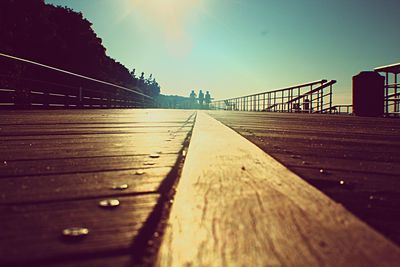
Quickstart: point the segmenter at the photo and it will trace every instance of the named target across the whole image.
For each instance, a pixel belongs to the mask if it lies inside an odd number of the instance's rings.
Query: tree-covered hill
[[[47,4],[42,0],[0,0],[0,52],[31,60],[80,74],[131,88],[138,87],[145,93],[155,96],[159,94],[160,88],[157,82],[151,77],[145,79],[143,74],[138,78],[123,65],[107,55],[101,40],[92,29],[92,24],[79,13],[68,8]]]

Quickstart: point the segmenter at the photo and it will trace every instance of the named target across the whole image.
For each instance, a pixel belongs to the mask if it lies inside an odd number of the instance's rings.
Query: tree
[[[135,69],[131,72],[121,63],[108,56],[100,38],[96,34],[92,28],[92,24],[80,13],[76,12],[69,8],[47,4],[42,0],[0,0],[0,52],[27,59],[94,78],[130,88],[139,86],[138,80],[135,76]],[[39,77],[32,70],[24,70],[22,75],[36,78],[57,79],[49,74]],[[144,81],[144,76],[141,76],[141,81]]]

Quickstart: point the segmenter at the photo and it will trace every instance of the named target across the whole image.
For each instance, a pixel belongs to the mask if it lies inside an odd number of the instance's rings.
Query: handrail
[[[388,72],[396,74],[400,73],[400,63],[394,63],[396,64],[392,64],[375,68],[374,71],[379,72]]]
[[[346,114],[351,114],[350,109],[354,106],[351,104],[341,104],[339,105],[334,105],[334,106],[323,109],[320,113],[327,113],[325,112],[329,111],[329,113],[340,114],[342,114],[341,109],[344,108],[347,110]],[[336,112],[331,112],[334,111]]]
[[[75,73],[61,69],[47,65],[33,61],[13,56],[5,54],[0,52],[0,56],[8,58],[27,63],[35,65],[42,67],[60,72],[81,78],[99,83],[119,88],[120,89],[134,93],[150,99],[154,99],[152,97],[145,94],[141,92],[121,86],[89,77]]]
[[[326,79],[322,79],[316,81],[295,85],[279,89],[238,97],[214,101],[211,104],[211,108],[240,111],[255,111],[288,112],[305,112],[312,113],[319,112],[328,106],[332,107],[332,85],[336,83],[335,79],[328,82]],[[328,91],[324,92],[325,87]]]
[[[320,86],[314,89],[310,90],[310,91],[291,100],[285,103],[288,104],[289,104],[299,100],[302,98],[307,97],[305,96],[310,95],[320,90],[332,85],[336,83],[336,80],[332,80],[328,82],[326,82]]]
[[[310,86],[323,83],[325,83],[328,81],[325,79],[320,79],[322,80],[318,80],[301,84],[296,85],[288,87],[277,89],[270,91],[266,91],[261,93],[257,93],[249,95],[245,95],[237,97],[226,99],[216,100],[214,101],[231,100],[246,97],[250,97],[259,95],[265,93],[272,93],[279,92],[285,90],[297,89],[295,88]]]

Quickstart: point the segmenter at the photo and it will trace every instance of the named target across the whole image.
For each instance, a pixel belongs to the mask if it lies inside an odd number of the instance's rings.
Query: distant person
[[[192,92],[190,94],[190,108],[194,108],[195,107],[196,99],[197,96],[195,92],[194,91],[193,89]]]
[[[211,97],[209,91],[206,91],[205,100],[206,108],[209,109],[209,106],[211,102]]]
[[[198,100],[199,98],[199,103],[201,107],[203,106],[204,98],[204,94],[201,89],[199,92]]]
[[[306,97],[303,103],[304,108],[304,112],[305,112],[309,113],[310,111],[310,100],[307,98]]]

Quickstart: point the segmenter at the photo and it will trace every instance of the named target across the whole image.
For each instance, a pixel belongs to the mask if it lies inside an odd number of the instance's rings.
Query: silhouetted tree
[[[106,50],[101,41],[92,28],[92,24],[83,17],[82,13],[76,12],[69,8],[47,4],[42,0],[0,0],[0,52],[28,59],[66,70],[113,83],[130,88],[140,85],[135,76],[135,69],[131,72],[123,65],[106,55]],[[157,91],[152,88],[151,92],[156,95]],[[141,81],[144,81],[144,76],[140,76]],[[141,90],[145,89],[142,82]],[[156,83],[151,82],[152,87]]]

